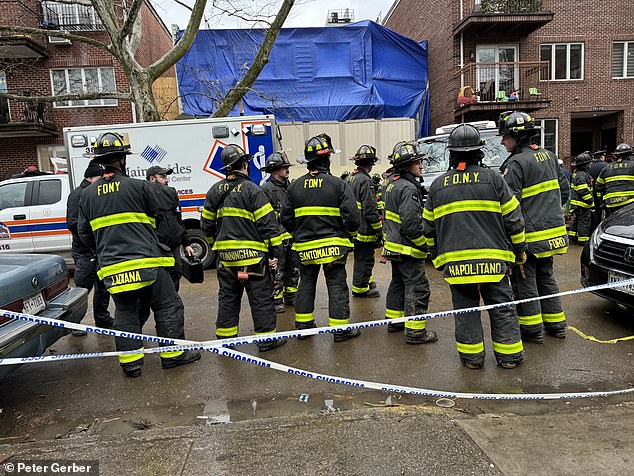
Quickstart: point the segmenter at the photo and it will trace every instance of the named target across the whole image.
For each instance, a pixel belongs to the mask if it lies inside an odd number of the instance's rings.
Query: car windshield
[[[423,159],[424,169],[424,173],[441,173],[447,171],[449,167],[449,151],[447,150],[448,134],[419,140],[418,149],[427,156]],[[482,163],[488,167],[493,168],[499,167],[508,156],[509,154],[501,143],[501,138],[497,135],[497,131],[483,131],[480,136],[486,141],[485,147],[483,148],[484,156]]]

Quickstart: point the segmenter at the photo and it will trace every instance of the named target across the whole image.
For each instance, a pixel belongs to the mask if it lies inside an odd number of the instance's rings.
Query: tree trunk
[[[137,108],[137,115],[140,122],[153,122],[161,120],[160,114],[157,108],[152,88],[153,81],[148,73],[141,71],[130,71],[129,74],[132,98]]]

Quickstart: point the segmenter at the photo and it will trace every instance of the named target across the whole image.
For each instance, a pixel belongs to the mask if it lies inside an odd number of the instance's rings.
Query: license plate
[[[46,308],[46,304],[41,292],[38,293],[23,300],[23,313],[34,315],[36,315],[40,312]]]
[[[610,271],[608,273],[608,283],[618,282],[625,280],[632,279],[631,276],[624,275]],[[634,295],[634,284],[628,284],[628,285],[616,287],[614,289],[619,291],[630,295]]]

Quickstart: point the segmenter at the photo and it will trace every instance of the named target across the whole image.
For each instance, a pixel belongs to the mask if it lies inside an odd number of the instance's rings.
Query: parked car
[[[585,287],[634,278],[634,203],[614,213],[599,225],[584,248],[581,257],[581,284]],[[625,306],[634,312],[634,284],[628,286],[595,291],[595,294]]]
[[[87,289],[69,287],[69,273],[64,261],[60,256],[40,254],[8,254],[0,256],[0,309],[77,323],[81,321],[87,310]],[[68,328],[52,326],[8,318],[0,314],[0,359],[5,358],[37,356],[42,355],[46,349],[63,336],[70,332]],[[4,378],[18,367],[17,365],[0,366],[0,379]]]
[[[423,161],[423,183],[428,190],[434,179],[449,169],[449,150],[447,149],[449,134],[459,124],[453,124],[438,128],[435,135],[422,138],[417,141],[417,146],[418,150],[427,156]],[[482,164],[493,169],[498,169],[506,158],[508,158],[509,153],[501,143],[501,139],[498,135],[498,130],[496,124],[492,121],[469,122],[472,125],[478,129],[483,140],[485,140],[485,146],[482,150],[484,156]]]

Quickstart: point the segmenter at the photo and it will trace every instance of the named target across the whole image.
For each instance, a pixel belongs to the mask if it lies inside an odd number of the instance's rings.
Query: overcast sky
[[[343,10],[348,8],[354,11],[354,20],[358,21],[367,19],[376,21],[377,17],[384,17],[392,4],[394,0],[297,0],[283,27],[320,27],[325,25],[328,10],[334,9]],[[182,29],[186,27],[190,11],[171,0],[152,0],[152,2],[168,28],[173,24],[177,24]],[[201,28],[235,28],[248,27],[251,26],[238,20],[221,16],[211,8],[212,0],[208,0],[208,5],[205,17],[201,24]],[[267,11],[266,6],[275,0],[232,0],[232,4],[241,4],[252,11]],[[181,0],[185,3],[193,5],[193,0]],[[269,9],[269,13],[275,14],[274,9]],[[277,6],[282,2],[277,0]]]

